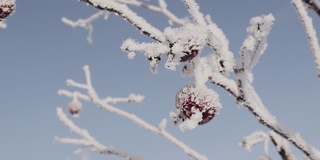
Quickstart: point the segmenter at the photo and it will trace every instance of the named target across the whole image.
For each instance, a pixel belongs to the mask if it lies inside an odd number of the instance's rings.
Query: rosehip
[[[73,100],[73,101],[69,103],[68,107],[69,111],[69,113],[75,117],[78,117],[79,115],[80,110],[81,112],[82,106],[81,102],[77,101],[79,100]]]
[[[201,125],[206,123],[213,119],[213,117],[217,114],[221,107],[221,105],[219,101],[219,95],[211,89],[206,88],[205,86],[201,87],[199,87],[194,84],[192,85],[187,85],[184,87],[177,93],[176,98],[176,106],[178,110],[179,116],[183,121],[187,119],[189,119],[194,115],[200,112],[202,114],[202,118],[198,121],[198,124]]]
[[[3,19],[4,19],[11,14],[12,14],[15,8],[15,0],[0,0],[0,22],[2,18]]]

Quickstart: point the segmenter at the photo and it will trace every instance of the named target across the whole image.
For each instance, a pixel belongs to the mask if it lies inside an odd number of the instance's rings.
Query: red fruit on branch
[[[198,124],[201,125],[206,123],[213,119],[213,117],[217,114],[221,107],[221,105],[219,101],[219,95],[215,92],[213,90],[209,89],[204,86],[203,87],[199,87],[194,84],[192,85],[187,85],[180,90],[176,96],[176,106],[180,115],[178,116],[184,121],[188,119],[190,119],[189,120],[199,112],[201,113],[202,117],[199,121],[198,119]]]
[[[3,19],[4,19],[11,14],[12,14],[15,8],[15,0],[0,0],[0,22],[2,18]]]
[[[77,101],[79,100],[73,100],[73,101],[69,103],[68,107],[69,113],[75,117],[78,117],[79,115],[80,110],[81,112],[82,106],[81,102]]]

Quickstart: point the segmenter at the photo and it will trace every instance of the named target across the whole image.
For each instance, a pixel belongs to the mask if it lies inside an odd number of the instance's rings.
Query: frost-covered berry
[[[206,123],[213,119],[213,118],[218,112],[222,106],[221,105],[219,101],[219,95],[211,89],[208,88],[204,86],[200,87],[199,87],[194,84],[192,85],[187,85],[184,87],[177,93],[176,98],[176,105],[178,112],[179,116],[184,122],[187,121],[190,123],[191,127],[190,126],[188,127],[188,124],[184,124],[184,126],[191,129],[195,127],[191,125],[201,125]]]
[[[15,8],[15,0],[0,0],[0,22],[3,18],[4,19],[11,14],[12,14]]]
[[[79,115],[80,110],[81,112],[82,106],[81,102],[77,101],[79,100],[73,100],[73,101],[69,103],[68,107],[69,111],[69,113],[75,117],[78,117]]]

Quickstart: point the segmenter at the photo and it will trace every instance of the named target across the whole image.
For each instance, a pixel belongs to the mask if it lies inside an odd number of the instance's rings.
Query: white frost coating
[[[67,117],[63,111],[62,108],[57,108],[57,115],[60,121],[64,123],[70,130],[72,132],[73,132],[81,137],[83,139],[79,139],[61,138],[55,137],[55,141],[59,143],[64,143],[71,144],[80,145],[88,147],[91,147],[95,152],[107,154],[112,154],[125,158],[132,160],[142,160],[142,158],[140,158],[125,152],[117,149],[113,147],[107,147],[101,144],[92,137],[87,130],[83,129],[82,129],[76,125],[69,119]]]
[[[154,57],[161,56],[161,54],[169,52],[169,48],[161,43],[156,42],[146,43],[141,43],[135,41],[135,40],[128,38],[130,39],[125,40],[120,48],[124,51],[129,53],[133,51],[138,51],[145,52],[145,55],[148,57]]]
[[[233,53],[229,50],[229,42],[222,30],[214,23],[212,21],[210,18],[210,16],[206,16],[206,20],[209,25],[207,27],[209,31],[210,34],[208,35],[209,41],[210,46],[215,50],[215,52],[218,56],[216,60],[214,60],[218,62],[222,60],[223,62],[224,68],[221,69],[227,74],[233,72],[233,68],[235,64],[235,61]]]
[[[195,70],[194,68],[195,84],[198,86],[205,86],[205,84],[208,80],[208,78],[210,75],[210,71],[206,57],[203,57],[202,59],[201,57],[199,63],[194,64],[195,68],[194,66]]]
[[[128,7],[127,5],[115,2],[116,1],[106,0],[90,0],[91,3],[95,6],[99,6],[103,8],[110,9],[117,11],[118,14],[121,14],[121,18],[122,17],[128,20],[132,24],[138,28],[143,32],[147,32],[149,35],[151,37],[161,42],[163,42],[166,40],[165,39],[161,31],[151,25],[143,18],[139,16]]]
[[[314,56],[317,69],[318,73],[317,73],[319,78],[320,76],[320,45],[318,40],[316,31],[313,25],[311,17],[309,17],[307,12],[301,0],[292,0],[292,2],[301,21],[304,26],[312,51]]]
[[[175,55],[169,55],[167,61],[165,65],[168,69],[175,70],[175,67],[180,64],[181,61],[189,61],[194,57],[201,54],[200,53],[201,51],[206,44],[207,42],[208,33],[206,27],[204,26],[197,25],[191,24],[187,24],[183,26],[178,28],[173,28],[169,27],[165,28],[164,32],[164,36],[165,36],[169,44],[168,44],[171,48],[171,52]]]
[[[63,22],[68,25],[69,25],[74,28],[77,27],[81,27],[87,30],[88,30],[88,34],[87,39],[88,43],[93,43],[92,35],[93,33],[93,29],[92,22],[101,17],[104,16],[104,18],[106,21],[109,13],[110,12],[103,11],[99,11],[88,18],[86,19],[78,19],[78,20],[74,22],[74,21],[67,19],[69,18],[63,17],[61,18],[62,22]]]
[[[135,55],[134,51],[137,51],[144,52],[144,54],[150,62],[150,68],[153,73],[157,73],[157,66],[159,62],[159,59],[155,57],[161,57],[162,54],[167,53],[171,50],[169,48],[168,46],[158,42],[144,43],[139,43],[134,40],[130,38],[126,40],[125,40],[122,45],[121,48],[123,51],[128,53],[128,58],[132,58],[133,54]]]
[[[184,131],[191,130],[197,127],[200,121],[201,122],[203,120],[202,116],[202,112],[199,111],[199,110],[192,108],[192,112],[195,114],[192,114],[192,116],[181,123],[179,125],[180,130],[184,132]]]
[[[128,56],[127,54],[128,59],[134,59],[135,55],[136,55],[135,52],[128,52]]]
[[[184,2],[187,7],[190,14],[191,15],[194,22],[196,24],[204,26],[206,25],[203,14],[199,11],[200,7],[199,6],[195,1],[196,0],[184,0]]]
[[[243,148],[249,151],[250,151],[253,146],[259,143],[264,143],[265,154],[262,156],[261,157],[262,159],[265,158],[269,159],[268,148],[268,142],[272,140],[272,144],[277,148],[277,150],[281,156],[282,157],[286,157],[282,159],[291,160],[296,160],[296,157],[292,154],[290,145],[289,144],[288,140],[287,140],[283,138],[275,132],[271,131],[268,133],[266,133],[262,131],[256,131],[251,134],[243,139],[243,140],[240,144]]]
[[[229,78],[218,72],[214,70],[209,74],[210,80],[211,82],[216,84],[222,87],[230,92],[234,94],[234,96],[238,96],[239,94],[239,90],[237,84],[234,80]],[[214,65],[212,68],[213,63],[209,63],[210,69],[214,69],[215,67]]]
[[[149,4],[136,0],[114,0],[116,1],[120,3],[121,3],[125,4],[139,7],[148,9],[148,10],[160,13],[167,17],[169,20],[170,21],[178,25],[183,25],[188,22],[187,20],[178,18],[171,12],[167,9],[167,6],[165,0],[158,0],[159,4],[159,7],[154,5]]]
[[[276,133],[272,131],[270,131],[269,134],[270,138],[272,138],[275,142],[277,144],[276,147],[279,152],[282,150],[284,150],[286,154],[287,160],[296,160],[296,158],[292,152],[291,149],[289,142],[285,139],[280,136]]]
[[[0,28],[7,28],[7,25],[4,21],[6,20],[2,20],[1,22],[0,20]]]
[[[127,98],[113,97],[107,97],[103,99],[101,99],[103,103],[107,103],[106,104],[110,103],[115,104],[121,102],[127,102],[136,103],[140,103],[144,100],[144,96],[137,94],[135,94],[131,93]]]
[[[248,151],[251,151],[252,147],[255,145],[265,141],[268,140],[268,135],[262,131],[257,131],[253,133],[243,139],[243,140],[240,144],[242,147]]]
[[[164,119],[160,122],[159,127],[160,131],[161,131],[165,130],[167,122],[167,121],[168,120]]]
[[[84,95],[77,92],[71,92],[63,90],[59,90],[59,94],[64,95],[68,97],[74,97],[77,93],[78,98],[89,101],[95,104],[102,109],[106,110],[129,120],[137,124],[146,130],[163,137],[186,153],[187,154],[192,157],[199,160],[207,160],[207,158],[189,147],[181,141],[178,140],[165,130],[165,126],[166,120],[162,120],[159,127],[156,127],[152,125],[135,115],[125,111],[117,108],[109,104],[110,103],[115,102],[109,97],[104,99],[100,99],[97,94],[92,85],[89,67],[87,65],[83,67],[85,74],[87,87],[85,87],[88,95]],[[65,123],[73,132],[74,130],[81,135],[83,134],[88,137],[92,140],[92,139],[86,130],[83,130],[73,124],[72,120],[68,120],[64,114],[59,114],[63,111],[59,107],[57,110],[59,119]],[[139,103],[142,99],[142,96],[132,95],[131,94],[131,98]],[[125,100],[120,98],[121,99],[115,98],[119,101]],[[104,152],[98,152],[107,154],[110,152]],[[83,87],[79,88],[83,90]],[[96,145],[98,144],[93,143]],[[89,142],[92,143],[92,141]]]
[[[141,103],[144,99],[144,96],[136,94],[130,94],[128,98],[129,100],[129,102]]]
[[[254,17],[250,20],[250,27],[247,28],[247,32],[248,34],[242,45],[240,52],[241,56],[241,63],[239,67],[250,72],[253,68],[258,62],[261,56],[264,52],[267,47],[267,38],[271,30],[272,24],[273,26],[274,16],[271,14],[267,14],[269,15],[265,15]],[[248,78],[251,79],[253,78]]]
[[[251,106],[252,112],[256,114],[260,121],[264,122],[267,125],[271,126],[274,130],[278,131],[286,137],[288,137],[288,141],[289,140],[302,150],[305,151],[310,154],[309,157],[313,160],[320,160],[320,152],[312,146],[310,145],[296,133],[293,132],[281,125],[276,119],[266,108],[263,104],[261,100],[254,89],[250,83],[242,81],[243,87],[243,91],[245,96],[246,104]]]

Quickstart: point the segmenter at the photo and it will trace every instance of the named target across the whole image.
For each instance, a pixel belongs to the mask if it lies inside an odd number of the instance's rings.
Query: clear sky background
[[[87,17],[98,11],[75,0],[17,0],[17,8],[15,13],[7,19],[8,28],[0,30],[0,160],[79,160],[82,156],[71,153],[79,147],[77,146],[53,143],[54,136],[65,137],[77,137],[66,128],[56,117],[56,107],[61,106],[65,112],[71,99],[57,95],[59,89],[75,90],[66,86],[66,80],[70,78],[79,82],[85,82],[82,67],[86,64],[90,66],[94,86],[101,97],[109,96],[124,97],[131,93],[143,94],[147,97],[142,104],[130,104],[122,103],[115,106],[135,114],[157,126],[161,119],[168,118],[168,113],[175,110],[174,98],[177,92],[185,85],[193,82],[193,78],[181,78],[179,70],[175,72],[165,69],[162,62],[159,67],[159,72],[156,76],[150,72],[148,62],[142,54],[138,54],[134,60],[128,60],[127,55],[120,50],[121,42],[130,37],[146,43],[152,40],[142,35],[128,23],[114,14],[106,21],[100,19],[94,22],[93,45],[86,42],[87,31],[81,28],[72,28],[62,23],[60,18],[65,17],[74,20]],[[259,63],[254,69],[255,78],[254,85],[265,104],[281,123],[298,132],[311,144],[320,149],[320,108],[319,104],[320,80],[317,76],[313,57],[302,26],[289,0],[270,0],[266,1],[256,0],[241,1],[237,0],[198,0],[202,13],[211,15],[213,20],[225,33],[229,39],[231,52],[237,55],[246,33],[250,18],[259,15],[272,13],[276,20],[268,40],[269,46]],[[168,125],[167,130],[178,138],[210,159],[245,160],[253,160],[263,153],[263,145],[258,145],[249,153],[238,145],[242,138],[257,130],[267,131],[246,108],[237,106],[233,97],[212,84],[207,85],[219,92],[223,106],[220,114],[207,124],[190,131],[182,133],[177,126]],[[103,144],[110,145],[153,160],[183,160],[191,158],[162,138],[146,131],[129,121],[100,109],[89,103],[83,102],[84,107],[79,118],[72,118],[80,127],[87,128],[92,135]],[[149,22],[162,30],[169,24],[164,16],[145,10],[140,10],[139,14],[144,15]],[[170,10],[175,12],[179,17],[187,16],[187,12],[180,0],[167,0]],[[110,159],[117,160],[116,156],[98,155],[87,149],[84,154],[89,156],[90,160]],[[320,37],[320,19],[312,11],[308,13],[314,18],[316,28]],[[280,159],[273,147],[270,145],[271,159]],[[302,159],[300,152],[294,149],[298,159]],[[154,0],[149,3],[157,3]]]

